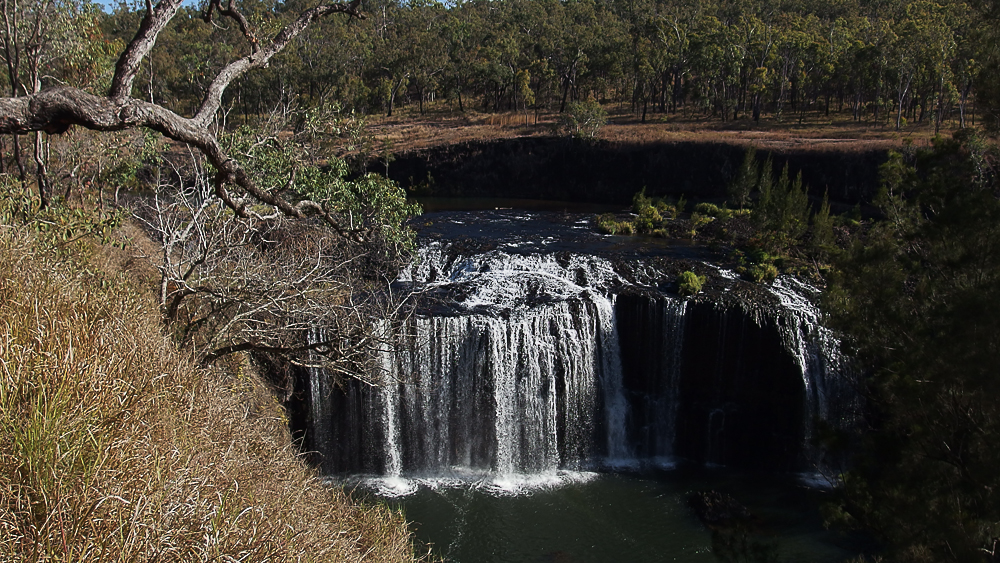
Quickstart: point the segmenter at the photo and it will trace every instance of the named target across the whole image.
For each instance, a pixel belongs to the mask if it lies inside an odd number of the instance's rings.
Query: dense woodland
[[[232,364],[239,378],[246,352],[327,368],[343,377],[366,377],[378,339],[370,319],[400,313],[397,303],[379,296],[415,242],[405,220],[419,211],[392,181],[351,168],[331,151],[331,138],[370,144],[357,115],[410,111],[563,112],[574,102],[600,103],[646,120],[673,113],[714,121],[794,120],[834,114],[879,127],[934,126],[960,129],[924,148],[906,147],[883,166],[883,187],[868,216],[832,217],[829,202],[810,202],[794,170],[772,171],[770,159],[750,154],[730,183],[728,207],[703,203],[690,214],[680,202],[655,201],[639,193],[629,225],[605,216],[601,228],[655,232],[681,223],[690,230],[734,220],[745,226],[740,255],[748,279],[765,282],[787,264],[810,264],[826,276],[826,312],[860,367],[867,412],[859,432],[817,436],[824,447],[845,450],[852,459],[826,512],[830,524],[864,530],[878,541],[878,556],[895,561],[997,561],[1000,557],[1000,404],[1000,295],[1000,160],[995,139],[1000,105],[999,7],[990,2],[905,0],[817,2],[557,0],[379,3],[315,5],[302,2],[213,1],[190,8],[176,0],[104,10],[75,0],[0,2],[4,97],[0,107],[0,233],[10,264],[32,255],[70,263],[85,300],[112,300],[107,280],[87,261],[104,242],[132,244],[136,288],[154,295],[152,309],[171,341],[202,364]],[[103,430],[126,408],[110,400],[107,414],[62,415],[60,409],[92,402],[70,367],[50,382],[45,362],[21,358],[74,358],[73,348],[55,341],[44,351],[34,324],[44,303],[23,309],[0,343],[0,491],[0,560],[33,550],[36,560],[58,560],[58,554],[123,553],[135,560],[158,559],[140,539],[146,523],[108,514],[113,503],[78,500],[83,489],[123,498],[114,479],[102,481],[90,444],[117,439]],[[17,295],[22,269],[12,267],[0,282],[5,295]],[[136,486],[134,499],[170,496]],[[200,553],[202,532],[190,532],[190,553]],[[233,558],[245,558],[238,535],[231,536]],[[182,536],[166,526],[162,542]],[[194,523],[177,522],[177,530],[195,530]],[[223,510],[206,501],[204,513]]]
[[[985,59],[982,21],[965,2],[851,1],[834,2],[670,1],[648,0],[602,1],[513,0],[501,2],[392,2],[368,4],[370,23],[329,19],[313,29],[270,70],[240,84],[231,93],[235,111],[247,114],[263,113],[296,98],[314,104],[335,101],[362,112],[391,112],[399,105],[445,98],[460,109],[505,110],[564,110],[568,101],[590,98],[629,109],[646,119],[651,113],[673,113],[684,110],[725,121],[743,117],[782,116],[790,120],[805,112],[850,111],[855,120],[901,126],[908,122],[939,122],[952,115],[964,126],[973,122],[972,108],[979,62]],[[197,22],[199,13],[192,9],[178,24],[168,52],[183,55],[153,60],[148,94],[155,100],[197,99],[204,86],[198,77],[212,74],[200,52],[224,48],[226,33],[198,25],[194,42],[187,21]],[[116,12],[105,31],[111,37],[128,15]],[[298,7],[291,1],[276,13]]]
[[[312,106],[334,103],[365,113],[391,113],[402,104],[413,104],[423,111],[428,102],[445,99],[453,109],[563,111],[569,101],[591,99],[630,110],[640,117],[682,111],[723,121],[768,116],[792,120],[804,113],[848,112],[857,121],[899,127],[916,122],[937,124],[953,118],[962,126],[974,124],[977,77],[992,47],[984,38],[987,25],[975,9],[964,1],[861,0],[760,2],[737,0],[568,0],[507,0],[442,3],[429,1],[364,3],[367,19],[327,18],[315,23],[264,70],[242,78],[228,89],[225,105],[238,115],[259,115],[294,103]],[[39,9],[60,12],[57,20],[44,22],[38,69],[32,56],[8,66],[7,82],[16,74],[11,92],[30,90],[36,78],[44,85],[65,82],[102,89],[115,54],[131,37],[144,8],[123,4],[108,15],[93,6],[64,3],[38,3]],[[182,111],[199,103],[211,78],[228,62],[248,49],[237,24],[216,18],[215,25],[205,25],[201,7],[182,7],[137,79],[137,95]],[[301,11],[306,3],[247,0],[237,3],[262,34],[273,33]]]

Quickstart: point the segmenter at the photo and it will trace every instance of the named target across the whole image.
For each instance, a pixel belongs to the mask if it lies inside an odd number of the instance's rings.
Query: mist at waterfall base
[[[591,216],[501,210],[433,213],[420,217],[421,252],[397,281],[394,290],[412,295],[414,315],[381,325],[390,346],[381,354],[381,386],[352,382],[335,389],[318,369],[305,381],[310,400],[305,445],[317,454],[324,474],[402,507],[420,539],[453,561],[712,561],[711,535],[686,506],[687,495],[694,490],[724,489],[770,519],[760,525],[763,534],[780,538],[782,555],[810,561],[838,561],[853,554],[821,532],[813,496],[799,477],[831,469],[838,462],[810,443],[817,421],[834,426],[849,424],[856,407],[834,337],[820,325],[812,288],[792,278],[780,278],[768,287],[753,286],[704,260],[709,250],[673,242],[597,235],[591,228]],[[710,293],[691,300],[676,296],[673,279],[691,266],[711,270]]]

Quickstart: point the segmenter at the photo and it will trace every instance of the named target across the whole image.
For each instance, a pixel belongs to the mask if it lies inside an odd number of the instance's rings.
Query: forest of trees
[[[295,103],[313,106],[335,103],[362,113],[391,113],[404,103],[424,110],[427,102],[445,99],[453,109],[563,111],[570,100],[593,99],[634,112],[636,116],[683,111],[724,120],[770,116],[794,119],[804,113],[850,112],[854,120],[900,128],[910,122],[935,123],[954,118],[961,127],[974,123],[977,77],[989,55],[984,21],[973,7],[959,0],[866,0],[761,2],[749,0],[517,0],[440,3],[424,0],[405,2],[365,1],[366,20],[326,17],[307,29],[264,70],[242,77],[230,87],[223,104],[237,115],[259,115]],[[60,83],[106,88],[115,56],[131,37],[145,6],[122,4],[109,14],[84,1],[20,3],[21,19],[8,18],[8,53],[41,37],[32,56],[9,56],[5,78],[11,94]],[[219,69],[248,50],[237,22],[216,20],[206,26],[203,7],[184,6],[157,40],[159,45],[136,77],[136,94],[149,101],[167,102],[178,111],[196,107]],[[237,5],[261,34],[275,32],[307,7],[302,0],[282,2],[243,0]],[[45,11],[48,17],[33,29],[32,10]]]
[[[392,112],[405,103],[424,110],[427,102],[446,99],[454,109],[563,111],[568,101],[591,98],[632,111],[638,116],[685,111],[722,120],[776,116],[792,119],[805,113],[849,112],[855,120],[899,128],[910,122],[939,124],[945,119],[956,119],[961,127],[973,123],[977,76],[987,55],[983,19],[963,1],[860,0],[763,2],[748,0],[518,0],[441,3],[424,0],[397,2],[380,0],[363,4],[368,20],[326,19],[311,27],[267,69],[234,83],[225,102],[238,114],[260,114],[294,102],[314,105],[334,102],[364,113]],[[240,54],[237,26],[205,26],[200,8],[184,7],[160,39],[161,48],[143,69],[136,86],[150,100],[192,105],[200,100],[208,80],[228,58]],[[93,51],[129,38],[139,15],[123,6],[107,16],[92,10],[83,17],[94,24],[87,38]],[[240,7],[266,28],[275,28],[302,9],[301,0],[278,3],[244,0]],[[80,61],[68,61],[66,72],[79,72]]]

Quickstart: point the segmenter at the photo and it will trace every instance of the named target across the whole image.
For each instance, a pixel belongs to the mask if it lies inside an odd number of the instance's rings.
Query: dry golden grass
[[[108,274],[103,268],[121,261],[114,254],[97,254],[98,259],[67,259],[40,245],[23,229],[0,224],[0,561],[413,561],[412,544],[402,516],[383,507],[356,505],[341,490],[323,485],[293,452],[281,408],[243,362],[233,362],[231,373],[198,369],[162,336],[154,304],[119,274]]]
[[[614,143],[641,144],[680,142],[712,142],[745,145],[753,144],[764,150],[785,151],[848,151],[883,150],[901,147],[905,141],[925,146],[934,135],[933,125],[929,123],[909,125],[897,133],[893,127],[853,121],[849,112],[832,113],[829,117],[818,112],[806,114],[801,120],[796,114],[779,120],[767,115],[758,124],[746,119],[725,122],[696,113],[661,114],[649,112],[646,124],[625,108],[606,106],[609,116],[608,124],[600,131],[598,138]],[[464,142],[551,135],[555,133],[558,114],[550,111],[539,114],[518,112],[495,113],[478,111],[469,107],[463,114],[443,101],[425,104],[426,110],[422,116],[414,107],[400,108],[392,118],[375,118],[371,119],[372,131],[378,138],[391,141],[393,150],[401,152]],[[941,134],[947,136],[959,125],[953,120],[946,122]]]

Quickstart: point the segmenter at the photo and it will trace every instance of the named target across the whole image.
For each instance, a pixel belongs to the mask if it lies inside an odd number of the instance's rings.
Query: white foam
[[[820,472],[806,472],[797,475],[799,482],[809,488],[825,490],[831,490],[842,484],[842,480],[839,475],[831,475]]]
[[[452,489],[472,489],[495,496],[520,496],[529,495],[542,490],[549,490],[580,483],[586,483],[598,478],[600,474],[594,472],[561,470],[527,474],[514,473],[508,474],[484,473],[466,469],[454,468],[450,475],[434,476],[391,477],[353,476],[338,480],[332,480],[331,483],[368,489],[380,496],[391,498],[405,497],[418,492],[421,488],[433,490]]]

